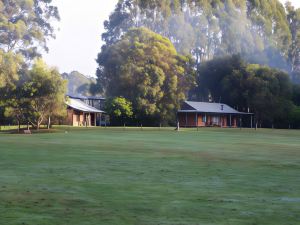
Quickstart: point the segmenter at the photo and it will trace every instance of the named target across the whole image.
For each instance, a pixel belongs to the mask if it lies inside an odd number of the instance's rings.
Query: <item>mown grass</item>
[[[0,134],[0,225],[51,225],[108,224],[119,225],[123,224],[150,225],[158,224],[183,225],[233,225],[238,224],[261,225],[291,225],[300,224],[300,131],[280,130],[199,129],[198,133],[195,129],[176,132],[171,129],[158,129],[89,128],[59,128],[57,133],[25,135]]]

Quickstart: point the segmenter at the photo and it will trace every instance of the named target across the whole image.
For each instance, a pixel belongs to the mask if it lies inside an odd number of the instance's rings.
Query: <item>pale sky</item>
[[[44,58],[50,66],[55,66],[59,69],[61,73],[76,70],[86,75],[95,76],[97,65],[95,61],[102,45],[101,38],[101,34],[104,32],[103,23],[114,9],[117,0],[53,0],[54,5],[58,6],[61,18],[61,20],[56,26],[60,29],[56,33],[56,39],[48,41],[49,54],[45,54]],[[300,7],[300,0],[290,0],[296,7]],[[287,0],[279,0],[284,3]]]
[[[117,0],[53,0],[53,5],[59,6],[58,7],[61,18],[60,22],[57,25],[60,31],[56,31],[56,39],[48,41],[49,54],[45,54],[44,57],[45,61],[51,66],[56,66],[61,73],[76,70],[86,75],[95,76],[95,72],[97,67],[95,60],[101,48],[102,43],[101,40],[101,34],[104,32],[103,23],[114,9]]]

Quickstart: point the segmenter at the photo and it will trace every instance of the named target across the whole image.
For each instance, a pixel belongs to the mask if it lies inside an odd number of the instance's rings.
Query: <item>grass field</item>
[[[61,128],[57,133],[26,135],[0,134],[0,225],[9,225],[131,225],[235,225],[239,224],[254,225],[293,225],[300,224],[300,131],[273,130],[206,129],[181,131],[150,129],[139,130],[129,129],[125,130],[104,128],[78,129],[65,128],[68,132]]]

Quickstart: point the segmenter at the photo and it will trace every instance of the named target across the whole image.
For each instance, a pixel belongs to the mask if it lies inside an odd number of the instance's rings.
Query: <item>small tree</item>
[[[111,119],[111,124],[114,125],[122,125],[125,123],[129,123],[133,116],[132,105],[132,103],[126,99],[122,97],[115,97],[117,98],[108,99],[105,105],[105,109],[106,111],[109,115]]]
[[[18,124],[18,131],[20,131],[21,123],[26,121],[25,117],[24,116],[24,110],[26,107],[26,100],[25,100],[22,98],[17,99],[14,95],[13,97],[6,102],[6,106],[4,116],[5,114],[5,117],[11,118],[16,120]]]
[[[32,125],[38,129],[47,116],[48,118],[48,129],[50,126],[50,121],[51,116],[59,115],[63,113],[65,108],[66,81],[63,80],[61,76],[57,70],[53,68],[50,68],[40,59],[35,62],[31,71],[29,71],[28,77],[28,81],[25,82],[23,86],[23,93],[27,103],[25,111],[25,116]]]

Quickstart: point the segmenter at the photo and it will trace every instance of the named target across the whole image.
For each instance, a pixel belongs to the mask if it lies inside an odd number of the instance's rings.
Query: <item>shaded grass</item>
[[[300,224],[300,180],[299,176],[300,166],[300,131],[274,130],[201,129],[197,132],[193,129],[176,132],[171,129],[141,129],[106,128],[76,129],[64,127],[57,133],[28,135],[16,135],[0,134],[0,224],[151,224],[250,224],[286,224]]]

